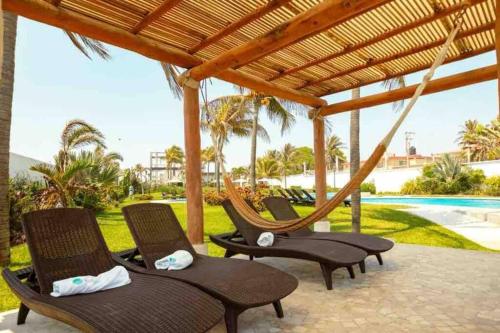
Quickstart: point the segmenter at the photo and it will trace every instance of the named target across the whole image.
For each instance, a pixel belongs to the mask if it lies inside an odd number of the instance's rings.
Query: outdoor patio
[[[250,309],[240,316],[240,332],[496,332],[500,331],[500,254],[410,245],[397,245],[394,249],[385,255],[385,266],[379,266],[374,258],[368,259],[366,275],[358,273],[355,280],[349,279],[346,271],[340,270],[334,274],[334,289],[330,291],[325,290],[319,267],[313,263],[298,260],[276,259],[263,259],[259,260],[293,274],[300,279],[299,289],[283,301],[285,319],[276,319],[272,306]],[[25,326],[16,326],[16,310],[0,314],[0,332],[72,332],[76,330],[59,322],[31,313]],[[225,332],[224,324],[220,324],[211,332]]]

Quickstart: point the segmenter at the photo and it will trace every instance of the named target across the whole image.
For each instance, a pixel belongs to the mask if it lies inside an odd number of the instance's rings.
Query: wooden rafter
[[[292,1],[293,0],[270,0],[264,5],[258,8],[254,11],[248,14],[233,22],[226,27],[222,29],[214,34],[199,42],[199,43],[188,50],[188,53],[193,54],[209,46],[236,31],[242,27],[262,17],[268,13]]]
[[[19,15],[63,29],[84,35],[91,38],[141,54],[149,58],[186,68],[190,68],[202,64],[202,60],[179,49],[152,40],[146,37],[138,35],[77,13],[57,8],[44,0],[3,0],[3,8]],[[314,107],[319,107],[327,104],[324,100],[318,97],[278,85],[250,75],[233,70],[227,70],[220,73],[216,77],[229,82],[246,87],[267,94],[294,101]]]
[[[51,0],[52,5],[57,6],[55,7],[59,6],[62,0]]]
[[[172,9],[183,0],[165,0],[163,3],[151,12],[139,22],[137,23],[131,31],[132,33],[136,34],[158,19]]]
[[[425,64],[420,66],[412,68],[408,70],[394,74],[387,75],[383,77],[368,81],[363,81],[355,85],[347,87],[349,88],[334,89],[315,95],[321,97],[345,91],[364,86],[380,82],[398,77],[404,76],[418,72],[426,69],[430,67],[430,64]],[[457,56],[451,57],[446,59],[443,64],[446,64],[455,62],[469,58],[488,52],[492,51],[496,48],[493,46],[486,46],[486,47],[472,51],[461,54]]]
[[[409,49],[405,51],[385,57],[377,59],[369,59],[366,63],[356,66],[347,69],[316,80],[307,82],[296,88],[300,90],[308,86],[316,85],[325,81],[335,79],[361,70],[366,69],[398,59],[425,51],[442,45],[447,40],[447,36],[416,48]],[[491,30],[495,28],[495,24],[492,22],[469,30],[458,33],[455,42],[459,41],[461,39],[469,37],[477,34]]]
[[[340,51],[306,63],[302,65],[288,69],[270,78],[269,81],[272,81],[308,68],[343,56],[386,40],[390,38],[421,26],[435,21],[441,19],[459,11],[463,7],[461,3],[449,7],[430,15],[404,25],[395,29],[386,32],[376,37],[354,45],[347,46]],[[471,0],[471,5],[475,5],[486,1],[488,0]]]
[[[353,100],[346,101],[329,105],[321,108],[319,113],[320,117],[350,111],[356,109],[362,109],[406,99],[412,97],[419,84],[410,86],[365,97]],[[485,67],[433,80],[429,82],[422,95],[426,95],[457,88],[482,82],[497,79],[497,66],[494,65]]]
[[[212,76],[225,69],[244,65],[261,58],[277,50],[298,42],[309,37],[385,4],[393,0],[328,0],[320,3],[309,10],[298,15],[265,34],[247,43],[232,49],[190,70],[190,74],[193,79],[200,80]]]

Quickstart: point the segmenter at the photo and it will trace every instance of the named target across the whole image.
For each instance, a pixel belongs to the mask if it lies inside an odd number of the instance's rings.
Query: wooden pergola
[[[326,172],[324,152],[324,116],[387,103],[411,97],[417,86],[411,86],[362,98],[328,105],[322,97],[358,87],[417,72],[429,68],[452,28],[455,15],[468,5],[463,26],[446,58],[445,63],[455,62],[496,50],[497,64],[431,81],[423,94],[430,94],[490,80],[500,80],[500,28],[498,0],[225,0],[3,0],[3,9],[34,20],[77,33],[141,54],[149,58],[179,66],[187,69],[182,78],[184,93],[184,127],[185,133],[188,236],[193,244],[203,244],[203,209],[201,180],[199,82],[205,78],[213,77],[263,93],[305,104],[313,109],[315,168],[318,205],[326,200]]]

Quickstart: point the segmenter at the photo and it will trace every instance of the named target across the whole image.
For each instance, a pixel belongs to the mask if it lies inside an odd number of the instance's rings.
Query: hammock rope
[[[291,220],[281,221],[268,220],[264,218],[251,207],[246,202],[238,192],[224,166],[224,162],[222,158],[222,154],[217,154],[216,158],[218,158],[221,168],[227,193],[233,205],[243,218],[251,224],[261,229],[274,232],[283,232],[294,231],[308,226],[320,220],[326,216],[344,201],[345,198],[361,185],[361,184],[376,166],[386,151],[395,134],[412,109],[434,75],[437,68],[442,65],[452,44],[461,28],[464,20],[463,17],[470,3],[465,1],[461,10],[454,19],[454,26],[447,39],[439,51],[432,65],[415,91],[409,102],[395,123],[386,135],[376,147],[368,159],[343,188],[337,192],[335,196],[316,208],[312,213],[306,216]],[[215,147],[220,143],[213,138]]]

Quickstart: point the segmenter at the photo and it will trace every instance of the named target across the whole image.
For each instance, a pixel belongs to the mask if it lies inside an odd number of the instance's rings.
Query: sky
[[[140,163],[148,167],[150,151],[162,151],[174,144],[183,147],[183,126],[182,103],[170,93],[159,63],[129,51],[109,46],[112,59],[107,61],[96,58],[89,60],[74,47],[64,33],[59,29],[25,19],[20,17],[18,27],[14,95],[11,137],[11,151],[47,162],[51,161],[59,147],[61,130],[66,122],[74,118],[82,119],[94,125],[105,134],[108,148],[122,154],[124,168]],[[497,82],[491,81],[422,97],[400,129],[389,149],[390,153],[405,154],[404,132],[416,132],[414,144],[419,154],[427,154],[458,150],[456,138],[462,124],[468,119],[476,119],[482,122],[488,122],[496,117],[498,105],[497,98]],[[392,108],[391,103],[361,111],[361,126],[360,131],[361,157],[366,158],[394,122],[398,115]],[[258,155],[269,149],[278,149],[288,142],[296,146],[312,146],[313,139],[311,120],[300,117],[290,132],[282,137],[278,126],[265,119],[262,123],[270,134],[271,142],[258,141]],[[250,143],[249,139],[232,138],[224,151],[228,166],[249,165]],[[436,73],[436,78],[496,63],[495,54],[491,52],[462,62],[442,66]],[[333,133],[339,136],[348,148],[349,136],[349,112],[329,117]],[[214,79],[209,89],[209,99],[236,93],[232,85]],[[383,88],[379,83],[361,89],[361,96],[382,92]],[[326,98],[330,103],[350,99],[350,91]],[[421,72],[406,77],[407,84],[417,84],[425,73]],[[211,145],[209,135],[202,135],[202,147]]]

